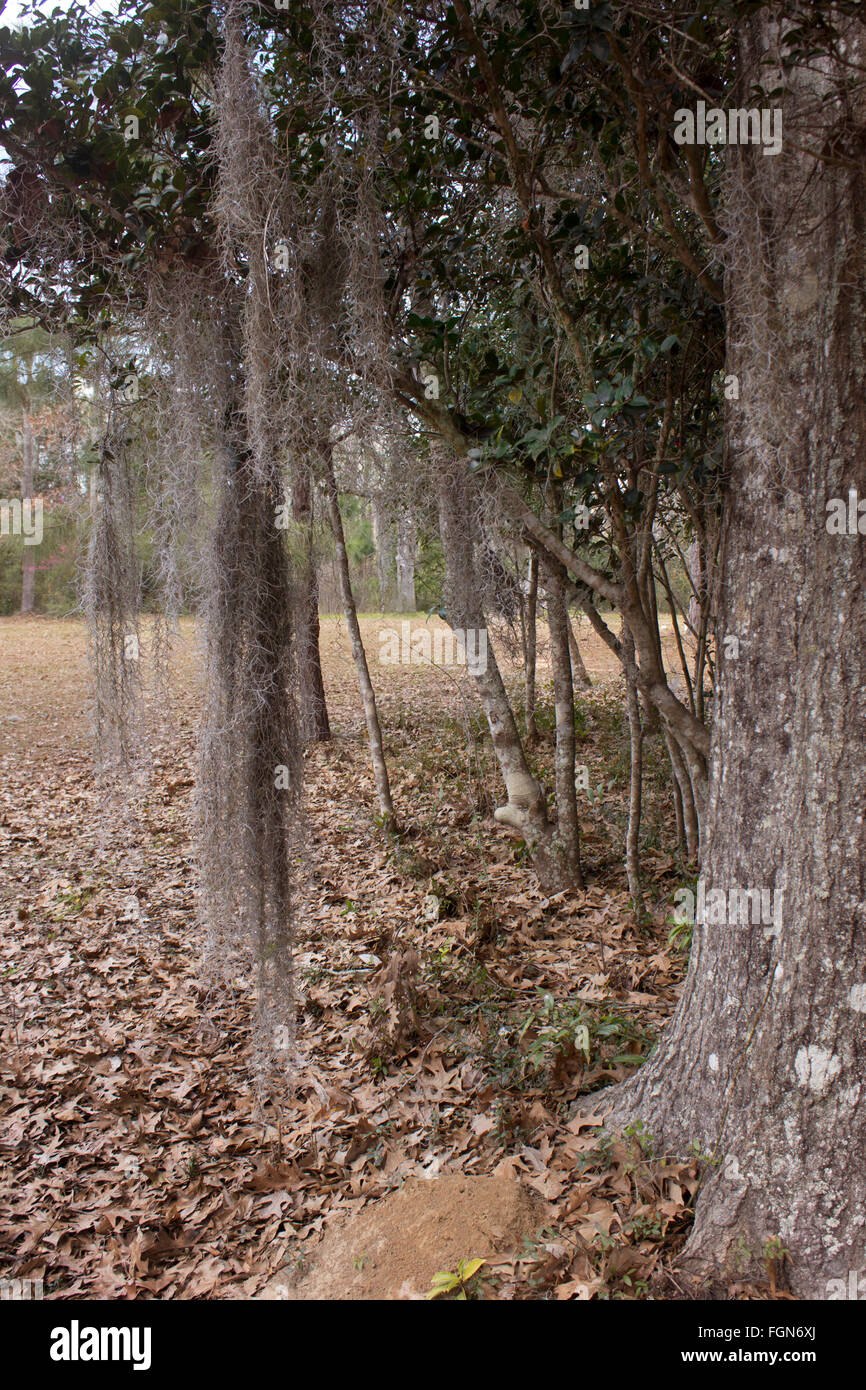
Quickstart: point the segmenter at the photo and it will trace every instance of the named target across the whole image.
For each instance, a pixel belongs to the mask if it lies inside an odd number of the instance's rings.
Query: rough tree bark
[[[866,24],[834,15],[844,35],[843,58],[793,68],[783,102],[784,150],[768,159],[755,147],[731,148],[727,204],[730,239],[728,371],[740,376],[740,401],[728,405],[729,478],[725,508],[719,636],[736,636],[739,648],[720,639],[718,709],[712,745],[707,847],[703,868],[706,908],[699,913],[684,997],[653,1058],[609,1098],[614,1122],[640,1115],[665,1147],[695,1141],[721,1162],[707,1166],[685,1259],[695,1270],[720,1266],[747,1247],[756,1259],[775,1236],[790,1253],[790,1286],[800,1297],[828,1298],[866,1264],[866,1083],[866,927],[864,794],[857,760],[866,740],[866,538],[827,532],[827,501],[866,494],[866,287],[866,167],[860,153],[866,140],[864,89],[837,96],[847,73],[866,62]],[[761,62],[778,38],[764,9],[742,27],[739,105],[746,105],[755,83],[769,89],[783,78]],[[750,910],[729,900],[732,889],[776,890],[771,912]]]

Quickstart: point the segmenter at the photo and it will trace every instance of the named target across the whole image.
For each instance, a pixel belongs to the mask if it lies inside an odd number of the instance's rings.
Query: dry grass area
[[[519,1182],[545,1212],[540,1228],[518,1248],[465,1249],[464,1257],[488,1260],[475,1291],[501,1298],[639,1297],[679,1243],[689,1221],[695,1169],[650,1155],[651,1142],[639,1134],[600,1148],[597,1121],[569,1119],[576,1100],[627,1074],[645,1055],[673,1007],[685,962],[667,939],[664,900],[685,872],[675,859],[663,748],[650,739],[644,865],[657,920],[638,925],[629,908],[622,867],[628,758],[621,690],[612,656],[583,623],[579,638],[595,687],[578,701],[579,758],[589,766],[590,796],[583,799],[587,891],[545,896],[522,851],[490,818],[500,793],[485,727],[464,673],[419,666],[378,666],[379,630],[402,619],[363,619],[391,765],[401,834],[389,839],[378,827],[361,710],[343,622],[324,619],[322,647],[334,739],[307,751],[307,837],[297,949],[297,1053],[257,1095],[249,1056],[254,984],[241,962],[220,983],[204,976],[191,825],[197,687],[194,627],[186,622],[173,670],[174,708],[151,727],[143,786],[120,799],[96,779],[91,765],[85,637],[78,623],[12,619],[0,622],[2,1070],[0,1277],[43,1274],[48,1298],[256,1297],[279,1269],[316,1269],[316,1248],[392,1203],[409,1179],[460,1178]],[[451,1258],[464,1223],[459,1207],[441,1219],[443,1259]],[[540,727],[552,725],[550,674],[542,654]],[[532,756],[549,787],[553,752],[547,740]],[[520,694],[517,667],[506,662],[513,691]],[[341,1295],[332,1269],[329,1297]]]

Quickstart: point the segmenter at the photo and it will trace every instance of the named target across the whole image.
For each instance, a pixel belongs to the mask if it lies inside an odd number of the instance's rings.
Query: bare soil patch
[[[519,1259],[536,1242],[550,1214],[547,1204],[520,1182],[505,1176],[442,1175],[431,1180],[408,1179],[404,1187],[328,1233],[299,1271],[281,1273],[264,1288],[261,1298],[300,1300],[341,1300],[422,1299],[429,1293],[433,1276],[440,1271],[456,1271],[461,1260],[484,1259],[487,1272]]]

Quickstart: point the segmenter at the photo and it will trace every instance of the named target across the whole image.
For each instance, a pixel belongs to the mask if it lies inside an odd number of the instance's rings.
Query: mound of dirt
[[[534,1240],[547,1217],[548,1206],[533,1192],[511,1177],[446,1175],[429,1180],[410,1178],[399,1191],[375,1203],[330,1232],[311,1253],[309,1267],[300,1275],[286,1268],[273,1278],[258,1296],[264,1299],[315,1300],[377,1300],[422,1299],[429,1290],[433,1275],[442,1270],[455,1271],[460,1260],[524,1254],[524,1236]]]

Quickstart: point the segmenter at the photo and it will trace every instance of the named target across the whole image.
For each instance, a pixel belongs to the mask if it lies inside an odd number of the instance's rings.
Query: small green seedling
[[[434,1299],[443,1295],[453,1293],[459,1301],[467,1301],[466,1287],[486,1262],[484,1259],[477,1258],[469,1260],[461,1259],[456,1272],[442,1271],[436,1273],[431,1280],[431,1289],[425,1297],[429,1300]]]

